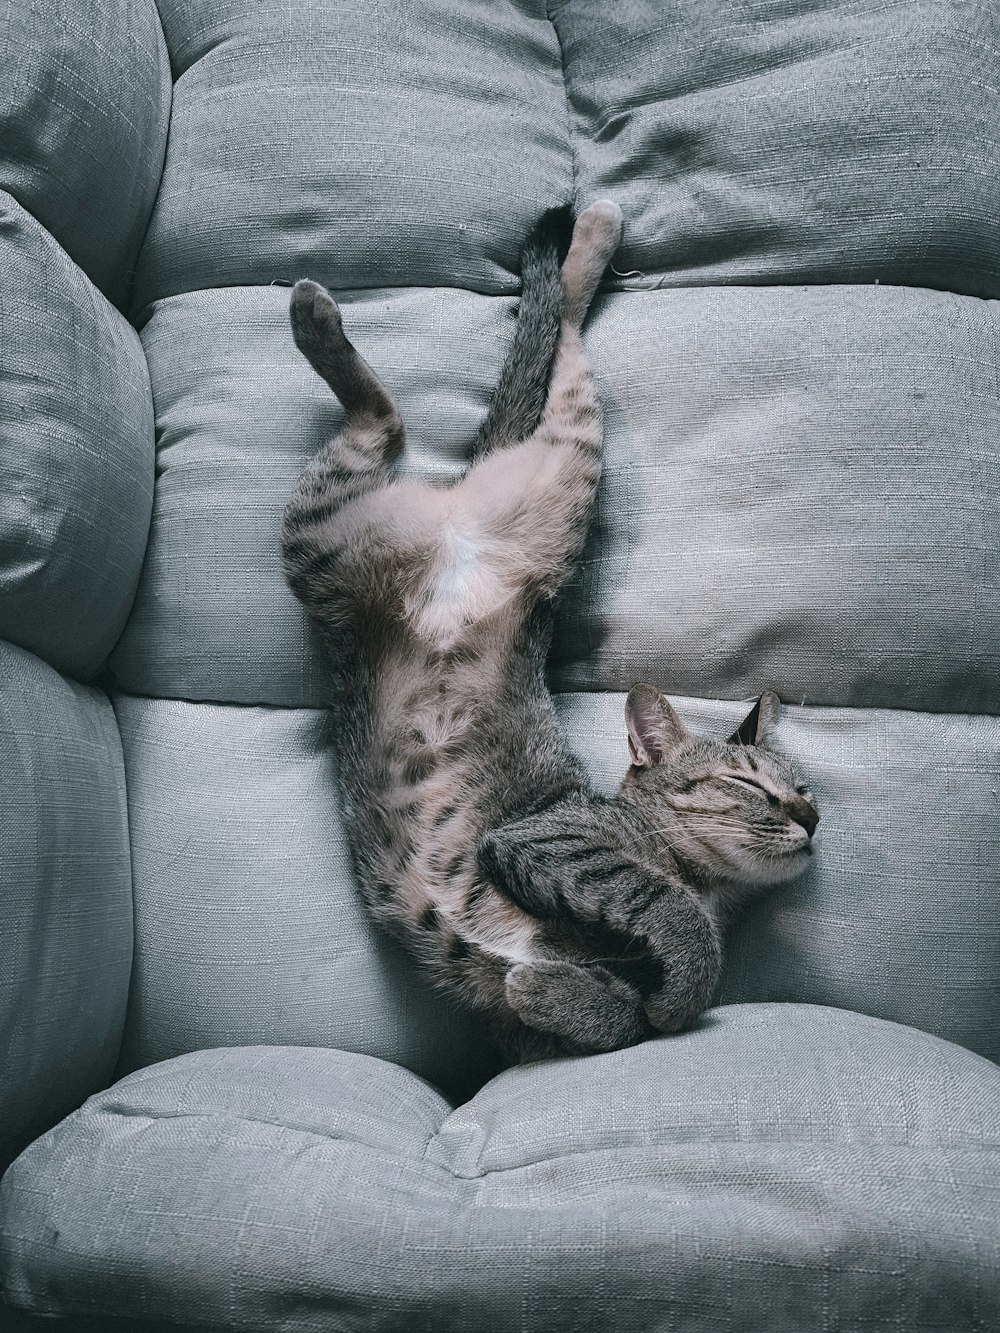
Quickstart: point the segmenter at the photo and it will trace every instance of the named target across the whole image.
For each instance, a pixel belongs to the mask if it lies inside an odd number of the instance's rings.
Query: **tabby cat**
[[[524,252],[519,327],[467,471],[453,486],[395,477],[392,467],[403,446],[403,424],[388,392],[344,334],[337,304],[311,280],[295,284],[290,312],[295,343],[343,404],[347,422],[305,470],[283,516],[283,560],[288,581],[321,630],[335,669],[341,804],[359,886],[374,917],[422,960],[437,982],[487,1014],[507,1053],[525,1059],[614,1049],[689,1025],[710,1001],[720,973],[720,927],[727,912],[761,887],[790,879],[806,867],[818,817],[813,799],[784,759],[764,747],[779,705],[766,693],[729,742],[693,737],[657,688],[636,684],[625,703],[631,765],[614,799],[597,796],[561,734],[544,678],[553,603],[581,555],[601,469],[602,414],[579,334],[585,315],[620,238],[621,210],[604,200],[581,212],[560,269],[568,216],[547,215]]]

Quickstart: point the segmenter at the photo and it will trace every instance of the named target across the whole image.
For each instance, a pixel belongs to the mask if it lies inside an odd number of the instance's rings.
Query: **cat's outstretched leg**
[[[393,401],[375,373],[344,334],[339,307],[326,289],[311,280],[303,279],[296,283],[292,293],[289,314],[295,344],[320,376],[326,381],[346,410],[349,422],[368,421],[392,421],[402,429]]]
[[[570,209],[561,207],[545,213],[530,235],[523,250],[521,266],[522,288],[515,335],[491,398],[489,409],[472,447],[473,460],[494,448],[514,444],[528,437],[536,429],[544,406],[564,309],[561,263],[566,254],[572,225]]]
[[[622,219],[620,208],[610,201],[600,201],[587,208],[577,219],[570,248],[561,270],[564,298],[564,312],[547,396],[538,427],[523,443],[492,451],[474,466],[460,486],[463,513],[472,542],[499,553],[505,583],[553,597],[574,567],[583,546],[600,475],[603,426],[600,402],[580,337],[580,328],[604,271],[620,240]]]
[[[603,275],[621,240],[623,217],[620,207],[613,201],[604,199],[589,205],[578,217],[575,224],[570,248],[562,267],[562,279],[565,299],[563,319],[572,329],[579,331],[582,326]]]
[[[297,282],[291,298],[290,317],[295,342],[319,375],[327,382],[346,410],[347,420],[342,430],[318,452],[302,474],[283,515],[282,548],[286,574],[293,591],[307,606],[319,603],[323,565],[335,556],[338,542],[329,520],[341,510],[385,484],[392,463],[402,448],[404,439],[403,423],[387,390],[343,332],[339,308],[327,291],[315,282],[304,280]]]
[[[598,964],[583,966],[562,960],[515,964],[507,973],[505,989],[508,1004],[529,1028],[557,1037],[569,1053],[593,1053],[610,1051],[637,1043],[650,1035],[639,993],[626,982]]]

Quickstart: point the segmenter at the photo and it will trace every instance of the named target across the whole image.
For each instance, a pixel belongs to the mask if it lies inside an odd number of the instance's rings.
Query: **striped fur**
[[[373,917],[404,941],[440,984],[489,1015],[500,1043],[520,1058],[611,1049],[684,1026],[710,1001],[720,966],[719,910],[805,863],[803,808],[788,767],[758,746],[690,740],[659,693],[641,685],[630,697],[628,728],[635,761],[615,801],[596,797],[561,736],[544,678],[553,602],[575,566],[586,536],[601,468],[602,411],[579,337],[583,320],[620,235],[620,211],[604,201],[581,213],[560,271],[559,215],[545,218],[526,249],[518,330],[466,474],[447,488],[394,477],[393,464],[403,446],[403,425],[385,388],[345,336],[334,299],[314,282],[297,283],[290,308],[294,341],[345,406],[345,425],[306,468],[284,514],[283,555],[288,582],[324,633],[336,676],[341,800],[359,886]],[[714,808],[721,832],[714,843],[697,810]],[[752,846],[748,829],[762,826],[766,808],[768,833]],[[749,785],[750,756],[768,790]],[[757,709],[762,733],[772,707]],[[728,830],[743,818],[745,836]]]

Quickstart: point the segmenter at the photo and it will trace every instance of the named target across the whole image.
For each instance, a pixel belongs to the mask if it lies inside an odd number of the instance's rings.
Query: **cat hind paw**
[[[301,279],[295,284],[292,293],[289,311],[294,340],[299,349],[311,360],[322,351],[343,338],[340,310],[336,302],[320,284],[308,279]]]
[[[507,974],[505,986],[507,1003],[528,1027],[561,1037],[567,1048],[580,1053],[610,1051],[636,1043],[649,1034],[641,1013],[638,994],[626,983],[599,966],[582,967],[562,960],[514,964]]]
[[[619,204],[609,199],[601,199],[590,204],[580,213],[576,221],[574,231],[586,245],[588,250],[598,255],[604,255],[609,261],[620,244],[623,226],[623,214]]]

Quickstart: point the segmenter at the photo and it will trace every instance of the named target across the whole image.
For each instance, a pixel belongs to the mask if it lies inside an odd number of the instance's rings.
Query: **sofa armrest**
[[[118,728],[107,697],[99,690],[73,683],[25,650],[0,641],[0,865],[4,904],[0,961],[0,1171],[28,1142],[109,1081],[117,1059],[128,991],[132,950],[131,874],[123,762]]]

